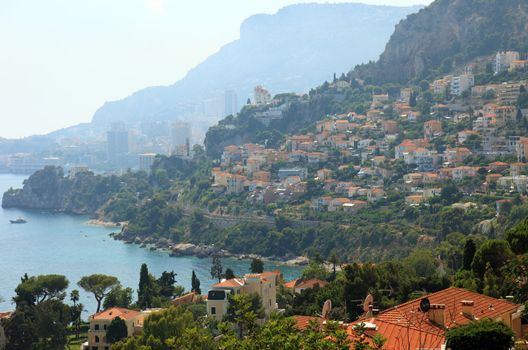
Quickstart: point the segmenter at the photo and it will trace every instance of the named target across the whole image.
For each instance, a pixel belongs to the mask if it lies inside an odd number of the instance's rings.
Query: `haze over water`
[[[70,282],[70,289],[79,289],[81,293],[81,301],[87,309],[82,318],[95,312],[96,304],[93,297],[79,288],[76,283],[82,276],[97,273],[113,275],[119,278],[123,286],[133,288],[136,292],[139,279],[139,271],[141,263],[147,263],[150,272],[157,275],[166,270],[177,272],[177,283],[190,290],[192,269],[201,281],[202,294],[206,292],[211,284],[215,282],[210,277],[210,259],[201,259],[194,257],[185,257],[173,258],[162,252],[151,251],[135,245],[128,245],[107,236],[116,228],[109,228],[87,225],[88,217],[0,208],[0,296],[4,301],[0,303],[0,311],[10,311],[15,307],[11,300],[22,275],[57,274],[66,275]],[[17,188],[22,186],[25,176],[0,174],[0,190],[1,194],[10,187]],[[225,267],[232,268],[237,276],[248,272],[249,262],[230,258],[223,261]],[[297,278],[301,268],[280,266],[286,280]],[[22,217],[28,220],[27,224],[10,224],[8,220]],[[265,263],[266,270],[275,269],[275,264]]]

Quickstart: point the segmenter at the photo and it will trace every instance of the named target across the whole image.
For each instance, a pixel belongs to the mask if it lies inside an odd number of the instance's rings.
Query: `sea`
[[[92,296],[76,285],[82,276],[98,273],[116,276],[124,287],[132,287],[136,298],[141,264],[146,263],[150,273],[158,276],[164,271],[173,271],[177,273],[177,283],[189,291],[191,286],[191,277],[193,269],[201,282],[202,293],[206,292],[215,281],[210,276],[211,259],[192,257],[171,257],[165,252],[151,250],[112,239],[109,234],[119,229],[92,225],[88,223],[90,217],[39,211],[0,208],[0,312],[14,310],[15,306],[12,301],[15,289],[23,275],[61,274],[66,276],[70,282],[68,290],[77,289],[81,292],[81,301],[85,306],[84,319],[96,311],[96,302]],[[19,175],[0,174],[0,195],[10,188],[20,188],[27,177]],[[250,261],[233,258],[226,258],[222,260],[224,268],[231,268],[238,277],[249,272]],[[302,268],[282,265],[278,263],[265,262],[265,270],[281,269],[286,280],[296,279],[300,274]],[[24,224],[11,224],[9,221],[21,217],[28,221]]]

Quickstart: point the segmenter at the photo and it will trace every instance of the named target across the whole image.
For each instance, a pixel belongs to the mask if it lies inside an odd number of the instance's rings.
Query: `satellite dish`
[[[331,300],[326,300],[323,306],[322,313],[322,318],[327,319],[329,320],[332,309],[332,304]]]
[[[429,311],[431,306],[430,302],[428,298],[423,298],[420,302],[420,311],[424,312],[424,313]]]
[[[372,294],[368,294],[365,299],[363,305],[363,310],[364,312],[368,312],[370,310],[370,306],[374,304],[374,298]]]

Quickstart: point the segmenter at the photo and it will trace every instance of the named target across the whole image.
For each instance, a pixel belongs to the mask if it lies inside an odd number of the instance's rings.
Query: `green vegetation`
[[[447,346],[453,350],[477,349],[488,350],[508,350],[512,348],[514,336],[513,331],[503,323],[499,321],[484,319],[486,320],[477,321],[458,327],[448,330],[446,334]]]

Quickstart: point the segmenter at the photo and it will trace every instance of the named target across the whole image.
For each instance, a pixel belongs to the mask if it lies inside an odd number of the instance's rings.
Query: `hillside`
[[[235,89],[240,105],[251,95],[254,85],[262,84],[272,92],[305,91],[332,77],[333,72],[348,72],[354,65],[374,59],[379,55],[397,23],[408,14],[417,11],[419,7],[400,7],[372,6],[360,4],[305,4],[286,7],[272,15],[255,15],[246,20],[241,26],[239,39],[226,45],[192,70],[181,80],[170,86],[149,87],[121,100],[106,103],[94,114],[93,123],[104,124],[122,119],[131,122],[141,120],[169,120],[192,115],[207,99],[218,98],[221,103],[225,89]]]
[[[355,73],[358,77],[379,83],[394,82],[406,82],[413,79],[417,81],[436,73],[447,73],[453,68],[480,56],[493,54],[500,50],[528,51],[528,3],[524,0],[437,0],[429,6],[410,16],[397,25],[384,51],[377,62],[356,67]]]

